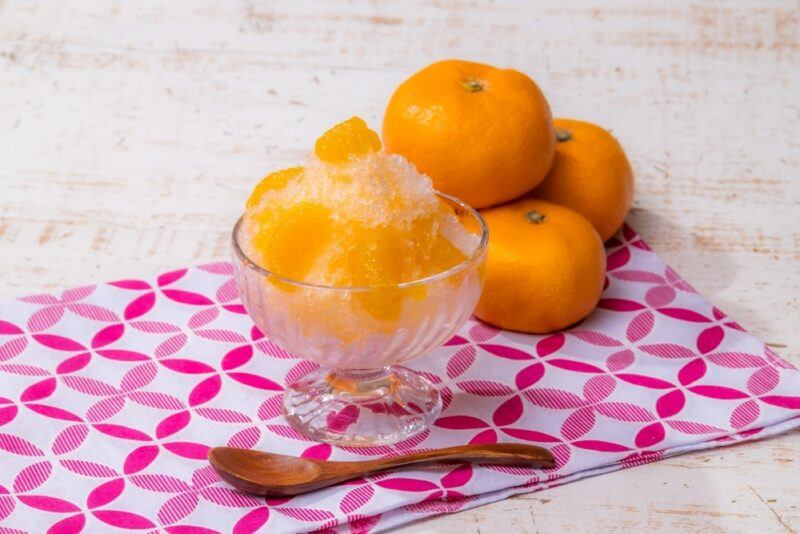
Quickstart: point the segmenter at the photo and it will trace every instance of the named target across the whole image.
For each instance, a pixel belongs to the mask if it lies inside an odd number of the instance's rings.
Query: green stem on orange
[[[540,224],[544,222],[546,218],[546,216],[540,213],[535,210],[530,210],[532,211],[527,212],[525,216],[528,221],[533,224]]]
[[[555,137],[558,142],[564,142],[568,141],[572,139],[572,135],[571,131],[564,129],[555,129]]]
[[[462,87],[469,92],[473,93],[483,91],[486,85],[484,81],[472,78],[467,80],[462,81]]]

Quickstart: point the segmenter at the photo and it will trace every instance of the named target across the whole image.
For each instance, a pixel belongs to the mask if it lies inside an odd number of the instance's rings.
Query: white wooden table
[[[138,275],[227,256],[228,231],[255,180],[269,170],[300,161],[319,131],[356,113],[377,127],[390,92],[404,77],[437,58],[462,57],[517,68],[533,76],[545,92],[556,115],[582,118],[610,127],[625,146],[635,168],[638,190],[630,221],[665,259],[721,308],[795,364],[800,363],[800,10],[798,2],[577,2],[569,7],[521,2],[421,1],[274,2],[3,0],[0,9],[0,298],[92,281]],[[637,530],[792,532],[800,530],[800,433],[763,442],[687,455],[409,526],[406,532],[535,532]]]

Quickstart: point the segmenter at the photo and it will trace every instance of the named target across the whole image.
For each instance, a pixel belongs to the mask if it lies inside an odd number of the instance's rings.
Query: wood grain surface
[[[664,258],[711,300],[796,365],[800,359],[800,3],[751,0],[671,2],[608,1],[576,2],[377,1],[279,2],[0,0],[0,297],[11,297],[99,280],[131,276],[228,256],[228,233],[253,183],[269,170],[300,161],[319,131],[356,113],[378,127],[390,91],[411,72],[438,58],[459,57],[514,67],[533,75],[547,96],[556,115],[590,120],[610,128],[625,146],[635,170],[638,190],[629,221]],[[406,532],[710,531],[793,532],[800,530],[800,432],[769,441],[683,456],[407,526]]]

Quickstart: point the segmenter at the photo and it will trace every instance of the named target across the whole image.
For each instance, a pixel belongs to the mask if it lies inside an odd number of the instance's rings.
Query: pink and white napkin
[[[535,491],[588,476],[654,461],[674,454],[768,436],[800,425],[800,373],[699,295],[652,251],[629,227],[609,243],[607,287],[596,313],[572,330],[540,337],[501,331],[472,320],[442,348],[411,364],[440,386],[445,407],[433,429],[397,445],[347,450],[307,441],[287,426],[279,413],[283,388],[316,366],[292,356],[263,336],[253,325],[238,300],[229,263],[218,263],[164,273],[154,279],[131,279],[32,296],[0,304],[0,533],[162,531],[175,534],[222,532],[376,531],[434,514],[456,511],[524,492]],[[557,468],[544,471],[506,467],[450,465],[388,473],[289,499],[265,499],[238,493],[219,480],[205,460],[209,447],[224,444],[313,457],[352,460],[456,444],[515,441],[548,446],[559,460]]]

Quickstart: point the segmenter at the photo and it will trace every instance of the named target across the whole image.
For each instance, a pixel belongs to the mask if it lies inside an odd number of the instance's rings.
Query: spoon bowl
[[[216,447],[209,452],[209,461],[220,476],[231,485],[241,491],[265,496],[291,496],[323,488],[348,480],[367,476],[384,470],[411,465],[417,466],[442,462],[469,462],[502,465],[528,466],[534,468],[550,468],[555,466],[555,459],[548,450],[538,446],[509,443],[497,444],[465,445],[419,452],[391,457],[362,461],[324,461],[230,447]]]

